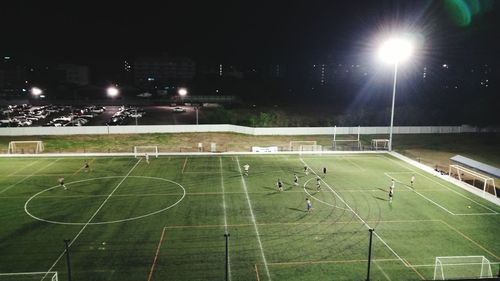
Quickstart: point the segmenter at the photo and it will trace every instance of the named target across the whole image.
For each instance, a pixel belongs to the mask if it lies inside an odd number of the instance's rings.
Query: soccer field
[[[0,280],[50,280],[51,275],[44,272],[58,272],[59,280],[67,280],[66,258],[63,239],[70,239],[72,280],[225,280],[225,232],[229,233],[229,280],[366,280],[370,228],[374,228],[371,271],[372,280],[418,280],[433,279],[435,258],[445,256],[485,256],[492,264],[493,277],[498,274],[500,259],[500,207],[389,155],[381,154],[309,155],[265,155],[161,156],[150,160],[120,157],[0,158],[0,273],[41,272],[33,275],[0,275]],[[388,191],[391,177],[396,180],[393,202],[389,203]],[[284,190],[280,193],[275,185],[279,178],[284,182]],[[58,177],[65,177],[66,191],[58,185]],[[82,168],[85,158],[89,161],[91,170],[87,172]],[[307,213],[306,198],[311,200],[314,210]],[[244,164],[250,165],[249,176],[242,175]],[[321,176],[321,190],[317,191],[316,176]],[[299,176],[299,186],[293,184],[294,172]],[[462,273],[478,271],[472,264]],[[304,164],[310,167],[309,175],[304,173]],[[416,177],[414,185],[410,186],[411,175]],[[446,274],[461,274],[459,269]],[[323,175],[323,167],[327,167],[327,174]]]

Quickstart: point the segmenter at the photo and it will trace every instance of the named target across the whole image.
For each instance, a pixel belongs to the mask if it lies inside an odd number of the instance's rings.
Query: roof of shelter
[[[469,158],[459,155],[455,155],[454,157],[450,158],[450,160],[457,163],[477,170],[500,179],[500,169]]]

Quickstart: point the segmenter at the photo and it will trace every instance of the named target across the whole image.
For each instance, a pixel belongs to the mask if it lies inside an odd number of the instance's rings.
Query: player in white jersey
[[[279,192],[283,191],[283,184],[279,178],[276,184],[277,187]]]
[[[313,207],[311,201],[307,198],[306,197],[307,212],[311,212],[313,211]]]
[[[412,175],[410,182],[411,183],[411,187],[413,187],[415,180],[415,175]]]
[[[243,166],[244,170],[244,175],[248,176],[249,172],[249,166],[250,168],[249,164],[246,164]]]
[[[395,184],[394,179],[391,180],[391,185],[389,189],[389,202],[392,203],[393,196],[394,192]]]
[[[148,153],[145,153],[145,159],[147,164],[149,164],[149,157]]]
[[[64,183],[65,180],[64,177],[60,177],[59,179],[58,177],[58,182],[60,186],[61,187],[65,190],[67,190],[67,188]]]

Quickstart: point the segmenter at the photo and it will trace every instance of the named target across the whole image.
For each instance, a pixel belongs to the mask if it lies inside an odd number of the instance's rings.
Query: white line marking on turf
[[[470,198],[456,191],[437,181],[419,172],[405,166],[403,164],[396,161],[386,156],[384,156],[384,157],[413,172],[423,177],[428,179],[433,182],[438,184],[462,197],[471,201],[483,207],[484,208],[489,210],[496,214],[499,213],[494,210]]]
[[[376,261],[375,259],[373,262],[382,273],[386,278],[388,281],[392,281],[390,278],[385,272],[379,265]]]
[[[228,231],[227,215],[226,211],[225,194],[224,182],[223,173],[222,159],[223,158],[219,157],[220,167],[221,186],[222,192],[222,201],[224,217],[224,224],[225,232],[227,235]],[[228,252],[228,275],[229,281],[231,281],[232,280],[231,275],[231,269],[230,256]]]
[[[185,198],[186,194],[185,188],[178,183],[167,179],[154,177],[142,176],[128,176],[128,178],[133,178],[150,179],[163,181],[171,183],[178,186],[183,190],[182,194],[177,193],[176,196],[181,196],[177,201],[170,205],[166,207],[156,211],[142,215],[134,217],[123,219],[111,221],[104,221],[91,223],[77,222],[63,222],[43,219],[36,216],[31,213],[28,209],[28,205],[30,201],[37,197],[41,194],[48,191],[60,187],[57,185],[41,191],[32,196],[25,202],[24,209],[26,214],[35,219],[41,221],[49,223],[65,225],[83,225],[87,224],[92,225],[97,225],[117,223],[135,220],[140,219],[154,215],[165,211],[175,206],[181,202]],[[108,177],[103,177],[87,179],[76,181],[66,183],[67,186],[74,184],[79,183],[102,179],[123,178],[127,176],[106,176]],[[84,196],[87,197],[106,197],[110,195],[94,195],[92,196]],[[57,196],[41,196],[38,198],[57,198]],[[125,197],[119,194],[118,195],[114,195],[114,197]],[[58,196],[60,197],[69,198],[73,196]],[[139,194],[136,194],[137,196],[132,197],[138,197]]]
[[[253,208],[251,202],[248,192],[246,183],[241,169],[239,161],[239,157],[236,157],[237,164],[241,179],[243,189],[244,189],[248,205],[249,205],[250,212],[252,220],[256,234],[257,239],[260,249],[267,277],[271,281],[271,279],[269,271],[267,262],[260,237],[260,234],[257,225],[256,219],[253,212]]]
[[[118,184],[103,202],[96,211],[87,222],[76,235],[70,242],[68,246],[68,248],[72,246],[72,245],[86,228],[98,213],[113,194],[118,188],[132,172],[142,160],[142,158],[139,158],[139,159],[126,175]],[[65,249],[59,256],[49,269],[48,269],[46,274],[43,276],[41,280],[44,280],[45,278],[49,273],[55,266],[64,255],[66,251]]]
[[[403,186],[407,188],[412,190],[417,194],[435,205],[452,215],[454,215],[456,214],[452,212],[448,210],[448,209],[441,205],[435,202],[429,198],[417,191],[406,186],[405,184],[398,181],[394,178],[390,176],[390,173],[385,172],[384,174],[391,179],[395,179],[394,180],[399,183]]]
[[[299,158],[301,162],[305,165],[309,167],[310,171],[318,177],[321,181],[325,183],[325,184],[346,206],[353,213],[368,229],[372,229],[365,220],[362,219],[359,214],[356,213],[350,206],[336,191],[332,189],[328,183],[322,178],[318,176],[314,169],[301,158]],[[401,258],[382,238],[378,235],[378,233],[374,231],[373,234],[391,251],[406,267],[410,267],[409,266],[406,261]]]
[[[57,158],[56,160],[41,168],[32,173],[33,174],[27,175],[27,176],[12,184],[0,191],[0,195],[1,194],[13,187],[27,179],[36,174],[37,172],[49,167],[50,166],[57,162],[57,161],[61,160],[61,158]]]
[[[7,177],[14,176],[21,171],[33,165],[41,160],[42,159],[38,159],[34,161],[29,164],[22,167],[23,168],[18,169],[15,171],[7,175],[4,175]]]
[[[317,201],[325,204],[334,208],[337,208],[343,210],[350,211],[350,210],[345,208],[339,207],[333,204],[328,203],[322,200],[317,198],[308,192],[306,188],[306,184],[311,180],[314,178],[311,178],[304,183],[303,188],[306,194],[307,194],[312,198]],[[289,192],[288,190],[287,192]]]
[[[181,174],[183,174],[188,160],[188,157],[186,157],[182,168]]]

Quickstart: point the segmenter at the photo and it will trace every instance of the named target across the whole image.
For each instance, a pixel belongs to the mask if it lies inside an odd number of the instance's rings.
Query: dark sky
[[[421,33],[424,39],[424,48],[428,55],[436,59],[443,57],[460,58],[495,59],[494,51],[500,50],[499,35],[498,4],[491,10],[474,17],[470,25],[463,27],[456,26],[444,10],[444,1],[332,1],[234,1],[9,1],[2,3],[0,19],[1,52],[25,53],[76,61],[97,60],[110,57],[124,57],[153,52],[164,52],[174,55],[184,55],[200,60],[248,63],[257,62],[287,62],[297,60],[316,60],[331,55],[347,60],[360,59],[358,55],[372,48],[371,43],[376,33],[398,26]]]

